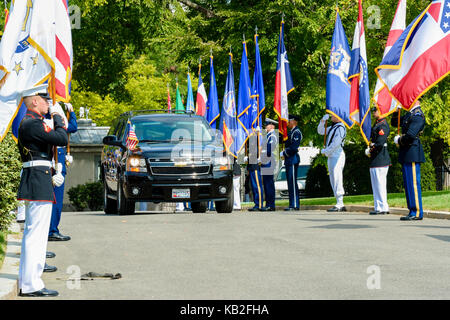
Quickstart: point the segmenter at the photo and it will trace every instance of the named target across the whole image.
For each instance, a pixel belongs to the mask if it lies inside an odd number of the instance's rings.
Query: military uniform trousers
[[[329,173],[330,183],[332,187],[334,195],[336,199],[336,208],[340,208],[344,207],[343,199],[345,192],[343,186],[343,170],[345,165],[345,161],[346,157],[344,152],[341,152],[338,157],[328,157],[328,167]]]
[[[406,198],[409,211],[409,215],[415,217],[419,218],[423,218],[422,196],[421,191],[420,165],[420,163],[413,162],[411,163],[402,163],[402,169],[403,181],[405,190]]]
[[[41,201],[25,201],[25,223],[21,249],[19,272],[18,278],[19,282],[19,287],[23,293],[29,293],[41,290],[45,287],[41,277],[44,270],[49,227],[52,211],[52,203]]]
[[[264,198],[264,194],[262,181],[260,169],[259,168],[255,170],[249,170],[250,177],[250,181],[252,189],[255,207],[261,209],[263,206]]]
[[[63,206],[64,190],[65,183],[58,187],[54,186],[53,190],[54,190],[56,204],[55,202],[52,209],[52,214],[51,218],[49,231],[49,235],[53,235],[55,233],[59,233],[58,227],[61,219],[61,215]],[[66,173],[66,166],[65,161],[66,153],[65,148],[58,147],[57,149],[59,162],[62,164],[62,174],[65,179]]]
[[[389,208],[387,200],[387,174],[390,166],[385,166],[383,167],[378,167],[370,168],[370,172],[371,182],[373,192],[374,200],[374,210],[381,212],[389,212]]]
[[[275,189],[274,176],[272,175],[264,175],[262,176],[264,188],[264,194],[266,202],[266,207],[275,209]]]
[[[297,180],[297,178],[299,163],[295,163],[297,164],[285,164],[286,175],[289,197],[289,207],[298,209],[300,205],[299,200],[299,190]]]

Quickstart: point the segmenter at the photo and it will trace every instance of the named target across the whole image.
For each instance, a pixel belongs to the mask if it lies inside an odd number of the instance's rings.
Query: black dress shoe
[[[384,212],[379,213],[381,214],[390,214],[390,212],[388,211],[384,211]]]
[[[53,272],[57,271],[57,267],[48,265],[49,264],[45,264],[43,272]]]
[[[26,221],[24,220],[16,220],[17,223],[23,223]]]
[[[383,214],[379,211],[372,211],[368,214],[370,215],[374,215]]]
[[[346,207],[343,207],[339,208],[335,206],[327,210],[327,212],[344,212],[348,211],[346,209]]]
[[[267,206],[266,211],[275,211],[277,210],[273,207],[268,207]]]
[[[57,255],[55,253],[51,252],[46,252],[46,258],[53,258]]]
[[[71,237],[69,236],[65,236],[57,232],[58,233],[54,233],[48,237],[48,241],[67,241],[71,239]]]
[[[289,207],[287,208],[285,208],[284,211],[297,211],[298,209],[297,208]]]
[[[41,290],[29,293],[22,293],[22,291],[19,292],[19,296],[26,297],[51,297],[58,296],[59,294],[58,292],[54,290],[50,290],[45,288],[41,289]]]
[[[408,221],[423,220],[423,218],[407,215],[408,216],[404,216],[399,219],[402,221]]]
[[[258,207],[254,207],[247,210],[252,212],[256,211],[261,211],[263,210],[258,208]]]

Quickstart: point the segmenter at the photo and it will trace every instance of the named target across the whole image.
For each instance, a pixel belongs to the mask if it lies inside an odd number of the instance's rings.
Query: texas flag
[[[206,110],[207,96],[205,88],[202,80],[201,71],[201,64],[199,64],[199,77],[197,93],[196,110],[196,114],[201,116],[205,116],[206,114]]]
[[[406,28],[406,10],[407,0],[399,0],[396,12],[391,27],[388,37],[386,46],[384,52],[383,57],[386,57],[392,47]],[[390,114],[396,110],[400,106],[398,102],[390,96],[389,91],[378,78],[376,85],[374,93],[373,100],[380,112],[380,116],[386,116]]]
[[[359,0],[359,12],[357,24],[356,24],[351,55],[351,62],[349,72],[349,80],[351,84],[350,101],[350,115],[351,119],[360,125],[361,133],[366,143],[369,144],[371,129],[370,100],[368,70],[365,39],[365,34],[363,18],[362,1]]]
[[[410,110],[417,100],[431,88],[450,73],[450,0],[435,0],[406,28],[379,66],[375,70],[379,79],[389,90],[391,96],[399,102],[405,110]]]
[[[277,67],[275,83],[274,106],[274,110],[279,119],[279,131],[283,137],[283,141],[287,140],[287,124],[289,115],[288,106],[288,94],[295,89],[294,87],[289,66],[289,62],[284,42],[284,21],[281,22],[280,35],[278,44]]]

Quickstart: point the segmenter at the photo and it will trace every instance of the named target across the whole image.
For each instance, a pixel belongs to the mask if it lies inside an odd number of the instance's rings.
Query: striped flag
[[[171,100],[170,93],[169,84],[167,84],[167,88],[168,100],[168,112],[171,113],[172,106],[171,105]]]
[[[127,132],[126,147],[130,150],[135,150],[137,145],[139,142],[139,141],[135,133],[134,127],[129,120],[127,124],[128,134]]]
[[[68,9],[68,0],[55,0],[55,30],[56,34],[55,71],[55,80],[56,100],[67,103],[70,101],[73,60],[72,38],[71,33],[71,27]]]
[[[388,37],[387,43],[384,51],[383,58],[387,55],[394,44],[398,39],[403,32],[406,26],[406,10],[407,0],[399,0],[396,12],[391,27]],[[386,116],[397,110],[400,106],[397,101],[390,96],[389,91],[383,84],[379,78],[377,81],[374,93],[373,100],[378,108],[381,116]]]
[[[294,90],[294,87],[291,75],[287,53],[284,42],[284,21],[281,22],[280,35],[278,45],[277,63],[276,80],[275,85],[274,104],[274,108],[275,112],[278,116],[279,120],[279,131],[282,135],[284,141],[287,140],[287,126],[289,113],[288,108],[288,94]]]
[[[416,101],[431,88],[450,74],[450,0],[434,0],[404,31],[392,47],[381,63],[375,70],[378,77],[388,89],[391,95],[401,104],[404,109],[409,110],[413,107]]]
[[[359,124],[361,133],[367,145],[369,144],[371,132],[370,98],[369,87],[368,68],[366,51],[365,36],[362,5],[362,0],[359,0],[359,13],[354,35],[351,56],[351,60],[349,72],[349,80],[351,84],[350,99],[350,116],[352,120]]]
[[[197,93],[196,110],[196,114],[205,117],[206,115],[206,110],[207,96],[205,88],[202,80],[201,71],[201,62],[199,65],[199,79]]]

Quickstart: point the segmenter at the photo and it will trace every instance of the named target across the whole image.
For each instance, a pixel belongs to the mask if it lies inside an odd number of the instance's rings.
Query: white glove
[[[260,132],[261,130],[259,126],[255,129],[256,132]]]
[[[73,163],[73,157],[69,154],[67,154],[65,158],[66,162],[66,163],[71,164]]]
[[[284,151],[280,152],[280,158],[283,158],[284,156]]]
[[[400,135],[396,135],[394,138],[394,142],[398,147],[399,143],[399,140],[401,136]]]
[[[73,112],[73,107],[71,103],[65,103],[66,110],[69,112]]]
[[[322,117],[323,122],[324,121],[327,121],[330,117],[328,113],[326,114]]]
[[[261,158],[258,158],[257,160],[258,164],[261,164],[262,163]]]
[[[248,163],[248,156],[245,156],[244,159],[244,163]]]
[[[365,150],[365,155],[369,157],[370,157],[371,153],[370,154],[370,149],[368,146]]]
[[[52,176],[52,182],[54,186],[59,187],[64,183],[64,176],[60,173],[57,174]]]

